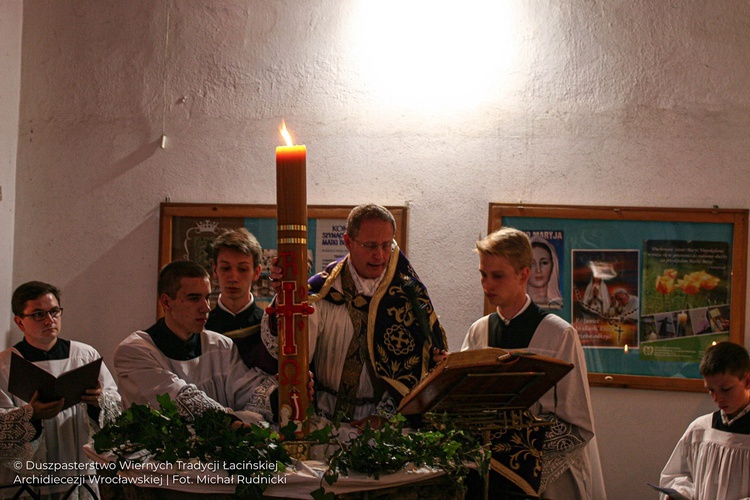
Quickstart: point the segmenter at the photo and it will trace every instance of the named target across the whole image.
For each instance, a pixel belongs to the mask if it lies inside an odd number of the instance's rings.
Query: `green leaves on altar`
[[[94,436],[94,448],[98,454],[110,453],[117,457],[116,470],[124,470],[123,463],[137,461],[155,461],[167,463],[188,462],[202,462],[208,464],[273,464],[266,469],[228,469],[226,473],[256,476],[272,476],[283,471],[294,462],[285,443],[293,445],[296,426],[293,422],[278,431],[255,425],[231,430],[232,416],[220,410],[207,410],[191,419],[180,414],[175,403],[167,394],[157,397],[160,411],[145,405],[134,404]],[[460,487],[468,471],[468,465],[476,464],[481,472],[486,472],[489,462],[489,452],[467,431],[457,429],[449,422],[433,415],[430,427],[406,432],[404,416],[395,415],[378,430],[367,425],[359,435],[339,435],[339,431],[326,426],[307,435],[305,443],[327,445],[326,456],[331,451],[328,467],[320,483],[334,484],[341,474],[346,475],[351,471],[365,473],[377,479],[382,475],[397,472],[409,463],[441,469]],[[244,498],[261,498],[268,483],[259,481],[246,481],[238,485],[236,494]],[[316,499],[333,498],[322,486],[310,494]]]
[[[330,485],[335,483],[341,473],[347,475],[350,470],[365,473],[377,479],[380,475],[397,472],[410,463],[416,466],[426,466],[441,469],[461,488],[469,470],[469,465],[476,466],[482,476],[487,473],[489,467],[490,451],[480,444],[469,432],[456,428],[449,419],[433,414],[431,427],[408,431],[404,427],[407,419],[401,415],[395,415],[384,425],[378,429],[371,428],[368,422],[360,434],[347,441],[337,440],[339,447],[329,459],[329,466],[324,476],[325,481]],[[314,499],[334,498],[325,495],[323,488],[312,493]]]
[[[210,409],[191,419],[180,414],[175,403],[167,394],[156,397],[160,405],[160,411],[149,406],[134,404],[94,436],[94,447],[97,453],[112,452],[118,459],[118,470],[122,468],[123,461],[132,460],[134,456],[142,457],[141,460],[152,460],[169,463],[193,461],[201,461],[207,463],[240,463],[271,464],[267,470],[228,470],[228,474],[242,474],[256,476],[270,476],[282,471],[293,462],[282,442],[282,436],[271,429],[255,425],[231,430],[232,416],[222,411]],[[239,484],[237,494],[245,498],[261,498],[267,484]]]

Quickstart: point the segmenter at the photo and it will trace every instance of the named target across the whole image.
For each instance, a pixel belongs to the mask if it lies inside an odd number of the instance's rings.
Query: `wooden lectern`
[[[481,434],[486,445],[492,443],[493,458],[491,467],[531,495],[536,496],[541,475],[540,460],[543,431],[533,435],[531,431],[542,429],[552,424],[537,418],[527,410],[573,368],[572,364],[557,359],[520,351],[508,351],[497,348],[483,349],[451,353],[412,389],[403,399],[399,407],[399,412],[405,415],[423,414],[426,421],[431,421],[436,414],[446,415],[459,427]],[[516,453],[516,459],[522,455],[540,471],[535,481],[528,481],[519,467],[504,465],[496,458],[513,454],[506,447],[501,454],[496,454],[495,437],[514,431],[517,436],[504,438],[515,443],[523,442],[527,448]],[[485,498],[487,498],[488,484],[485,478]]]

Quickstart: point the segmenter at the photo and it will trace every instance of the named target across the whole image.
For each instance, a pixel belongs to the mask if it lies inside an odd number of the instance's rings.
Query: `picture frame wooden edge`
[[[732,291],[730,301],[730,307],[733,312],[730,318],[730,340],[744,346],[744,335],[746,308],[746,296],[748,251],[748,209],[693,208],[592,206],[577,206],[509,203],[498,203],[490,202],[488,209],[488,234],[502,227],[503,217],[555,218],[568,219],[636,220],[649,221],[731,223],[733,227],[732,238]],[[672,377],[657,377],[601,373],[588,373],[589,384],[593,386],[698,392],[705,391],[702,380]],[[485,315],[494,310],[485,298],[484,305]]]
[[[163,266],[172,260],[171,251],[172,244],[173,222],[175,217],[190,217],[269,218],[276,218],[276,204],[234,204],[212,203],[160,202],[159,211],[159,246],[157,275]],[[408,206],[383,205],[393,214],[396,224],[396,240],[402,252],[408,256]],[[308,205],[308,218],[346,219],[351,211],[356,205]],[[157,318],[161,316],[163,312],[159,305],[157,296]]]

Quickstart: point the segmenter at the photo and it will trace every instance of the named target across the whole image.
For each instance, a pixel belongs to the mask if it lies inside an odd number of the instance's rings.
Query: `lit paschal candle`
[[[283,121],[280,133],[288,145],[276,147],[277,197],[277,266],[283,269],[275,305],[267,309],[268,314],[276,314],[278,320],[279,400],[278,416],[282,427],[292,421],[298,424],[298,436],[306,435],[309,427],[306,421],[307,409],[309,405],[308,384],[309,380],[308,317],[313,311],[307,300],[307,212],[306,189],[306,146],[294,145]]]

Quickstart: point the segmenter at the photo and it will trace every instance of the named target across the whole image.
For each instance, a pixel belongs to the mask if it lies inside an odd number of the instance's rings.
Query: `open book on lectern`
[[[572,364],[557,359],[520,351],[507,351],[496,347],[451,353],[412,389],[401,401],[398,412],[408,415],[430,412],[465,413],[491,408],[501,410],[526,410],[574,368]]]

